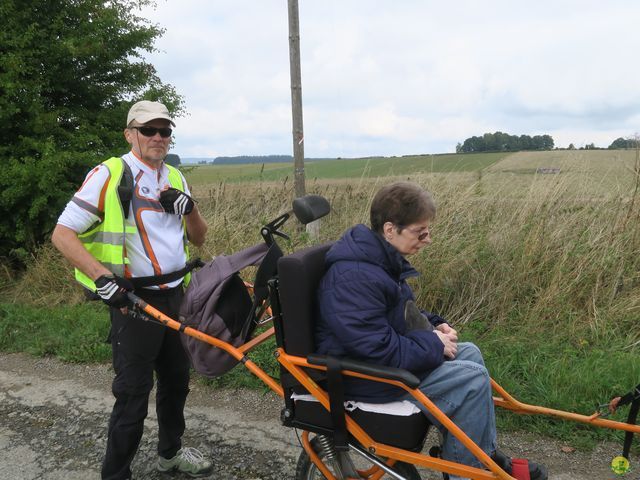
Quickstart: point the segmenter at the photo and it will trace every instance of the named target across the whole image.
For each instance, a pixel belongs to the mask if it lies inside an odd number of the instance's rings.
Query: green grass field
[[[305,174],[307,179],[345,179],[382,177],[442,172],[472,172],[484,169],[507,157],[506,153],[485,153],[481,154],[458,154],[422,155],[399,157],[380,157],[310,161],[305,161]],[[190,185],[198,186],[223,182],[282,181],[292,175],[292,165],[280,163],[268,164],[220,165],[200,165],[187,167],[186,177]]]

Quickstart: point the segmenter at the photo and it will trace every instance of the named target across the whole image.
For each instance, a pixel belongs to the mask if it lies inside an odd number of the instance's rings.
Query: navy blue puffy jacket
[[[316,348],[318,353],[335,355],[408,370],[422,378],[444,361],[444,346],[435,333],[425,330],[407,331],[404,319],[404,308],[406,301],[414,298],[406,279],[419,274],[400,253],[380,235],[364,225],[357,225],[345,233],[329,250],[326,257],[326,273],[321,282],[318,294],[320,313],[315,332]],[[387,384],[345,377],[345,396],[350,399],[379,403],[392,400],[405,393],[400,389]],[[431,323],[436,325],[445,321],[436,315],[427,314]]]

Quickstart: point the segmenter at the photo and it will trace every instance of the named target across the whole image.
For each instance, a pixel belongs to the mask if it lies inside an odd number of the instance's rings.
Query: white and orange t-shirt
[[[166,213],[159,202],[160,192],[170,185],[168,178],[169,170],[164,164],[157,170],[150,167],[130,152],[122,157],[131,169],[134,179],[134,190],[126,223],[137,228],[138,235],[127,235],[125,247],[130,262],[126,270],[126,277],[141,277],[169,273],[185,267],[184,236],[181,216]],[[57,223],[69,228],[80,234],[84,232],[101,220],[104,207],[104,199],[109,173],[108,168],[101,163],[88,173],[83,184],[61,214]],[[171,287],[180,285],[181,279],[165,285]],[[190,194],[184,176],[185,193]]]

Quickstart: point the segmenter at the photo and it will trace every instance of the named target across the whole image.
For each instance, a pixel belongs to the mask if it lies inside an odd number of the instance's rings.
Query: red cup
[[[513,458],[512,461],[512,476],[518,480],[531,480],[529,470],[529,465],[527,460],[523,459]]]

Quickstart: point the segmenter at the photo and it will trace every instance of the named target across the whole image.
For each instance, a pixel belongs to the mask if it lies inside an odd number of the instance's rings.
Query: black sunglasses
[[[130,127],[137,130],[144,136],[147,137],[152,137],[159,133],[162,138],[169,138],[172,134],[172,129],[168,127],[164,127],[160,128],[147,126],[135,126],[137,127]]]

